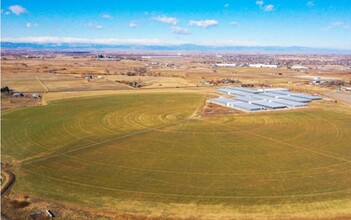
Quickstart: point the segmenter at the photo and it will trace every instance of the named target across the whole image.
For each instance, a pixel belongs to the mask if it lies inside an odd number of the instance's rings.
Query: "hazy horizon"
[[[260,47],[272,46],[283,47],[305,47],[350,50],[351,46],[351,16],[351,1],[303,0],[285,2],[276,0],[262,1],[258,0],[242,1],[181,1],[173,2],[155,1],[149,2],[133,0],[129,1],[107,2],[103,3],[93,0],[82,3],[64,0],[50,4],[41,0],[32,2],[28,0],[12,1],[3,2],[1,7],[2,27],[2,42],[22,43],[93,44],[121,45],[158,46],[177,46],[187,44],[206,46],[228,47],[235,46]]]

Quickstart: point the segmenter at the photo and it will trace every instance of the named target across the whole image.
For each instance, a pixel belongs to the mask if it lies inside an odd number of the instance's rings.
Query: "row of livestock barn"
[[[248,88],[240,87],[234,87],[230,88],[223,88],[217,89],[217,92],[232,96],[231,98],[227,98],[223,97],[215,98],[208,100],[212,103],[220,105],[227,107],[249,112],[271,110],[275,110],[291,108],[296,108],[307,107],[307,103],[316,100],[322,100],[322,98],[318,96],[309,95],[301,93],[294,93],[285,88],[279,88],[257,89]]]

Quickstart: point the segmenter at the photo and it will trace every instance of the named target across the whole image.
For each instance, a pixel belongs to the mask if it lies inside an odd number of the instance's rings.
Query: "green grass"
[[[316,108],[303,111],[278,112],[197,118],[190,117],[204,101],[204,96],[196,94],[137,94],[94,98],[74,99],[55,102],[43,107],[33,107],[5,113],[2,117],[2,153],[5,158],[21,163],[15,190],[61,201],[67,201],[108,207],[118,201],[141,201],[148,204],[166,203],[233,206],[237,209],[248,207],[296,204],[334,203],[339,200],[350,202],[351,190],[351,152],[351,115],[349,111],[337,111],[333,108]],[[332,213],[333,206],[327,206]]]

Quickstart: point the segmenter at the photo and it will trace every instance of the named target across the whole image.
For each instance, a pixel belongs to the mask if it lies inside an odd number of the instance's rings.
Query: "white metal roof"
[[[259,91],[256,91],[258,90],[242,87],[231,87],[230,89],[244,92],[251,93],[259,93]]]
[[[276,99],[274,100],[273,101],[273,102],[282,104],[286,105],[290,107],[302,107],[306,106],[306,104],[301,102],[297,102],[288,100],[280,99]]]
[[[240,97],[233,99],[236,100],[244,102],[250,102],[262,100],[264,99],[254,97],[250,97],[246,96],[244,97]]]
[[[264,110],[265,108],[261,106],[253,104],[246,103],[242,102],[236,102],[234,103],[230,103],[230,106],[234,108],[243,109],[241,110],[251,111]]]
[[[264,88],[262,89],[257,89],[257,91],[265,92],[269,92],[282,91],[289,91],[289,89],[285,88]]]
[[[318,100],[322,99],[322,98],[318,96],[314,96],[300,93],[293,93],[291,94],[290,95],[290,96],[302,98],[313,100]]]
[[[298,98],[300,97],[288,96],[279,96],[278,99],[283,99],[293,101],[300,102],[304,102],[302,103],[306,102],[310,102],[311,100],[312,99]]]
[[[280,103],[279,103],[267,101],[263,100],[264,101],[259,101],[251,102],[254,104],[269,108],[274,109],[281,108],[285,108],[288,106]]]

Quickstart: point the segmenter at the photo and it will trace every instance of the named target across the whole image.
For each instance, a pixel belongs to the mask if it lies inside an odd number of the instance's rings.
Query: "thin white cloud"
[[[229,24],[233,26],[237,26],[238,24],[239,23],[235,21],[231,21]]]
[[[315,6],[315,2],[313,1],[309,1],[305,4],[309,7],[311,7]]]
[[[332,23],[332,26],[339,27],[345,24],[343,23],[345,22],[340,21],[336,21]]]
[[[28,13],[27,9],[26,9],[20,5],[11,5],[9,8],[10,11],[14,14],[18,16],[21,14]]]
[[[104,13],[103,15],[102,13],[102,18],[108,19],[112,19],[112,16],[110,14]]]
[[[169,24],[174,25],[178,25],[176,24],[180,21],[177,18],[164,16],[156,16],[158,17],[154,17],[153,19],[160,22]]]
[[[224,40],[216,41],[217,40],[210,42],[198,42],[197,45],[208,46],[242,46],[263,46],[263,45],[256,43],[258,42],[247,40],[238,41],[234,40]]]
[[[133,28],[137,28],[138,27],[138,23],[132,21],[132,22],[129,23],[129,27]]]
[[[223,7],[228,8],[230,5],[231,4],[227,3],[223,5],[225,6]]]
[[[172,33],[182,35],[187,35],[192,34],[192,31],[186,28],[176,27],[172,27]]]
[[[56,44],[65,43],[72,43],[93,44],[97,44],[120,45],[144,45],[148,46],[155,45],[178,45],[183,44],[186,42],[178,41],[165,41],[157,39],[128,39],[108,38],[104,38],[92,39],[82,38],[60,37],[56,37],[44,36],[42,37],[34,37],[12,38],[4,38],[3,37],[2,42],[25,43],[58,43]]]
[[[27,23],[26,23],[25,27],[27,28],[31,28],[39,26],[35,23],[31,23],[29,22]]]
[[[188,24],[190,26],[195,26],[199,27],[206,28],[214,26],[216,26],[220,23],[217,20],[209,19],[205,20],[190,20]]]
[[[263,6],[264,2],[265,1],[259,0],[257,2],[256,0],[256,5]]]
[[[5,15],[8,15],[12,13],[8,11],[7,11],[6,10]]]
[[[342,21],[336,21],[331,23],[327,26],[322,28],[322,30],[328,32],[336,28],[350,29],[349,28],[351,27],[347,24],[346,24]]]
[[[95,23],[89,23],[87,26],[92,29],[96,29],[100,30],[103,29],[103,26],[94,24]]]
[[[326,32],[328,32],[332,30],[334,28],[331,26],[325,26],[327,27],[322,27],[321,29]]]
[[[263,9],[265,12],[270,12],[275,10],[275,6],[271,4],[264,6]]]
[[[146,46],[159,45],[179,45],[192,43],[203,46],[264,46],[256,42],[247,40],[239,41],[231,40],[221,41],[217,41],[207,42],[209,41],[197,42],[173,41],[166,41],[158,39],[129,39],[107,38],[90,39],[84,38],[58,37],[42,36],[44,37],[34,37],[12,38],[3,38],[1,42],[24,43],[53,43],[57,44],[68,43],[94,44],[120,45],[142,45]]]

